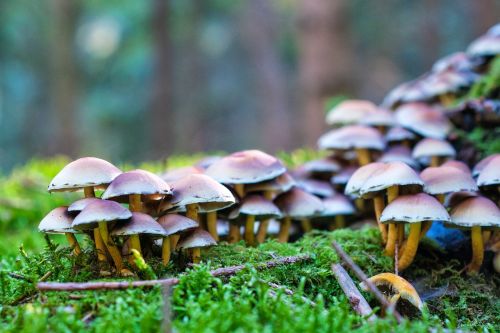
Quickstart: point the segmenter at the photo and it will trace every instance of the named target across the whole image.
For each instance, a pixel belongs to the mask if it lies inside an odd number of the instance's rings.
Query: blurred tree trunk
[[[151,106],[148,116],[150,138],[149,151],[148,157],[155,159],[165,157],[166,154],[171,153],[175,145],[174,124],[174,114],[172,106],[171,64],[172,54],[171,38],[169,32],[169,22],[168,18],[170,6],[169,0],[151,0],[151,8],[150,19],[153,49],[153,72],[152,85]]]
[[[290,148],[293,143],[289,141],[291,136],[290,125],[290,112],[287,100],[286,78],[284,70],[281,65],[279,54],[279,42],[280,36],[277,35],[277,15],[271,2],[267,0],[249,0],[244,10],[243,25],[243,42],[250,59],[255,75],[255,81],[259,123],[262,129],[259,133],[260,146],[265,147],[273,152]]]
[[[299,56],[300,78],[300,85],[303,102],[303,110],[301,124],[303,131],[303,141],[309,145],[315,145],[317,139],[325,128],[324,121],[324,105],[326,98],[333,95],[351,93],[354,80],[352,73],[352,68],[354,53],[348,39],[348,24],[347,1],[343,0],[300,0],[298,14]]]
[[[76,128],[79,88],[78,71],[73,47],[77,20],[79,11],[78,2],[74,1],[58,0],[50,0],[50,7],[52,15],[51,38],[51,75],[51,95],[52,115],[54,127],[48,149],[48,153],[66,154],[74,157],[78,152],[79,145],[78,134]]]

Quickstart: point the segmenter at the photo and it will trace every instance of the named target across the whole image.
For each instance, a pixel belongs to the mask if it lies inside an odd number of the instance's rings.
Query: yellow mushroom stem
[[[354,202],[357,210],[360,212],[363,212],[365,209],[365,204],[364,200],[360,198],[356,198]]]
[[[81,254],[81,249],[77,240],[74,234],[72,233],[65,233],[66,238],[70,246],[70,248],[72,248],[74,254],[77,255]]]
[[[370,163],[371,163],[371,158],[369,150],[365,148],[357,148],[356,151],[356,153],[359,165],[362,166],[366,165]]]
[[[111,237],[109,236],[107,224],[106,222],[99,222],[98,224],[98,228],[103,241],[108,250],[110,255],[112,258],[114,263],[117,270],[117,272],[121,272],[123,267],[122,259],[121,256],[120,252],[114,243]]]
[[[444,204],[445,200],[445,194],[436,194],[436,197],[438,201],[442,204]]]
[[[472,253],[472,258],[470,263],[468,266],[468,272],[473,273],[477,273],[482,265],[484,254],[484,247],[482,235],[481,228],[480,226],[473,226],[471,229]]]
[[[394,295],[389,299],[389,303],[394,306],[396,306],[396,304],[399,300],[401,296],[402,295],[398,293]]]
[[[199,222],[198,214],[199,208],[198,204],[189,204],[187,205],[186,206],[186,217],[187,217],[197,222]]]
[[[93,229],[94,239],[95,244],[97,252],[98,260],[100,262],[107,262],[107,250],[98,227],[97,227]]]
[[[380,195],[376,195],[373,199],[374,208],[376,219],[383,242],[386,243],[387,241],[387,225],[380,223],[380,217],[384,208],[385,208],[384,196]]]
[[[245,223],[244,237],[245,241],[248,245],[252,245],[255,243],[254,232],[255,220],[255,216],[251,215],[247,215]]]
[[[396,243],[398,237],[398,233],[397,229],[398,229],[394,223],[389,223],[387,241],[385,249],[385,254],[388,256],[393,257],[394,255]],[[399,194],[399,189],[398,185],[393,185],[387,189],[387,193],[388,203],[389,204],[396,199]]]
[[[143,208],[143,207],[140,194],[130,194],[129,197],[129,207],[130,211],[135,212],[142,212]]]
[[[235,243],[239,241],[241,236],[240,233],[240,226],[236,223],[231,223],[230,221],[229,226],[228,243]]]
[[[429,231],[432,226],[432,221],[423,221],[421,226],[420,239],[423,239],[428,231]]]
[[[433,167],[439,167],[440,165],[440,160],[441,162],[440,156],[431,156],[430,166]]]
[[[193,248],[189,251],[191,251],[192,261],[195,264],[199,264],[201,260],[201,249],[199,248]]]
[[[291,218],[287,216],[282,219],[278,236],[278,241],[282,243],[284,243],[288,242],[289,236],[289,232],[291,224]]]
[[[88,186],[90,187],[84,187],[84,194],[85,198],[90,198],[95,197],[95,193],[94,188],[93,186]]]
[[[483,240],[483,244],[484,244],[488,243],[491,238],[492,233],[491,230],[483,230],[482,233]]]
[[[257,233],[256,234],[256,243],[259,244],[264,242],[267,234],[268,226],[269,228],[270,219],[266,219],[260,221]],[[267,190],[263,192],[263,194],[264,198],[271,201],[273,198],[274,193],[270,190]]]
[[[336,215],[335,218],[335,229],[339,229],[344,228],[346,224],[345,221],[345,216],[343,215]]]
[[[176,250],[177,244],[180,238],[180,234],[174,234],[169,237],[170,239],[170,248],[172,252]]]
[[[219,241],[219,237],[217,231],[217,214],[216,210],[211,212],[207,212],[206,217],[207,230],[211,235],[214,239],[214,240],[218,242]]]
[[[310,220],[306,218],[302,219],[301,220],[301,226],[303,230],[304,233],[310,232],[312,229],[312,225]]]
[[[135,249],[142,257],[142,254],[140,240],[139,235],[137,234],[133,235],[130,235],[130,250],[131,250]]]
[[[421,223],[417,222],[418,223],[410,223],[410,230],[407,241],[401,254],[399,259],[398,266],[398,270],[402,271],[408,267],[412,263],[418,248],[418,244],[420,239]]]
[[[167,236],[163,238],[162,247],[162,262],[165,267],[168,263],[169,263],[171,255],[171,245],[170,238],[171,237]]]
[[[234,189],[236,193],[240,198],[240,199],[244,197],[245,193],[244,188],[244,184],[234,184]]]
[[[439,100],[442,106],[446,107],[450,106],[454,103],[455,99],[454,95],[450,93],[444,93],[438,96]]]

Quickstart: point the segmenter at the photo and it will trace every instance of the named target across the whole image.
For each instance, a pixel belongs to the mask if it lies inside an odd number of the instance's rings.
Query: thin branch
[[[55,282],[41,282],[36,285],[39,291],[68,291],[91,290],[115,290],[142,287],[160,286],[171,286],[179,283],[179,278],[168,278],[166,279],[152,280],[130,281],[97,282],[74,283],[74,282],[59,283]],[[255,265],[255,269],[259,270],[273,268],[279,265],[286,264],[291,264],[306,261],[312,258],[308,255],[295,256],[285,257]],[[220,268],[210,271],[210,274],[215,277],[222,276],[228,276],[236,274],[247,267],[246,265],[233,266]]]
[[[343,267],[339,264],[333,264],[331,267],[332,271],[336,278],[339,284],[346,295],[349,301],[355,312],[365,317],[370,321],[374,320],[378,317],[373,313],[373,310],[357,288],[352,280],[348,274]]]

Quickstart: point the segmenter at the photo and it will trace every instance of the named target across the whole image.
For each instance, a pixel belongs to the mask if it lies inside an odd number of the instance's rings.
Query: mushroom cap
[[[297,188],[293,188],[293,189],[285,193],[279,195],[274,201],[275,203],[285,216],[288,216],[292,218],[307,218],[316,216],[320,215],[324,208],[321,200],[315,196],[308,193],[302,190]]]
[[[369,281],[378,287],[383,286],[387,287],[395,294],[400,294],[401,298],[406,300],[421,311],[423,307],[423,303],[414,287],[406,280],[400,276],[396,275],[392,273],[381,273],[369,278]],[[361,282],[360,286],[363,290],[368,291],[368,287],[365,282]]]
[[[477,56],[481,57],[486,56],[492,56],[496,55],[500,53],[500,36],[487,34],[482,36],[481,36],[472,42],[467,49],[467,53],[473,56]]]
[[[198,167],[194,166],[185,166],[187,167],[182,167],[169,170],[160,176],[165,182],[170,183],[170,182],[178,180],[186,176],[193,174],[199,174],[203,173],[202,169]]]
[[[45,233],[52,233],[56,234],[63,233],[77,233],[72,227],[73,218],[67,211],[67,207],[63,206],[54,209],[46,215],[38,225],[38,231]]]
[[[472,171],[472,175],[473,177],[477,177],[490,161],[491,161],[497,157],[500,156],[500,153],[496,153],[488,156],[479,161],[474,167]]]
[[[369,101],[363,100],[345,100],[337,105],[327,113],[326,118],[326,123],[330,125],[342,125],[358,123],[358,122],[369,114],[375,111],[377,108],[375,104]]]
[[[199,226],[197,222],[191,219],[181,215],[177,214],[167,214],[158,218],[157,222],[161,225],[168,236],[181,233],[187,231],[196,229]]]
[[[409,147],[403,146],[395,146],[388,149],[378,160],[378,162],[388,163],[393,162],[402,162],[406,164],[415,169],[418,169],[420,166],[416,160],[411,157],[411,151]]]
[[[500,210],[494,202],[484,197],[477,196],[468,198],[452,208],[451,213],[451,221],[448,223],[462,227],[471,227],[475,226],[492,227],[500,227]]]
[[[452,127],[450,122],[441,111],[430,106],[424,103],[407,103],[397,108],[395,115],[398,123],[405,128],[417,133],[422,136],[431,138],[442,139],[446,138]]]
[[[500,156],[497,156],[489,161],[485,167],[481,171],[477,179],[477,184],[481,187],[485,186],[498,185],[500,184]]]
[[[122,236],[144,234],[150,235],[158,237],[163,237],[167,236],[167,234],[161,225],[155,220],[150,216],[144,213],[132,212],[132,217],[129,219],[118,225],[111,231],[111,235],[116,236]]]
[[[306,178],[298,178],[297,181],[297,187],[311,194],[321,197],[328,197],[334,194],[334,190],[329,182],[314,179]]]
[[[270,155],[258,150],[247,150],[245,151],[237,152],[224,157],[210,165],[205,173],[219,182],[226,184],[249,184],[261,182],[275,178],[286,172],[286,169],[280,160]]]
[[[376,169],[374,173],[370,175],[368,179],[364,182],[359,191],[360,195],[363,196],[369,197],[376,192],[384,190],[392,186],[397,185],[406,189],[411,192],[418,192],[424,185],[424,183],[417,173],[413,169],[403,162],[390,162],[392,163],[387,163]]]
[[[414,89],[414,87],[417,81],[413,79],[412,81],[404,82],[398,85],[390,91],[388,93],[385,97],[381,105],[384,107],[392,108],[404,100],[405,96]]]
[[[104,199],[115,199],[133,194],[148,195],[161,195],[159,196],[169,195],[172,193],[169,185],[158,176],[148,171],[138,169],[136,170],[130,171],[120,174],[108,187],[101,197]]]
[[[321,158],[323,159],[318,159],[306,162],[299,168],[307,173],[312,174],[322,174],[326,173],[331,174],[338,172],[341,168],[341,165],[335,160],[331,158]]]
[[[424,192],[434,195],[441,194],[445,194],[453,192],[466,191],[473,192],[478,190],[478,188],[470,173],[464,172],[460,169],[448,166],[442,166],[438,167],[429,167],[423,170],[420,174],[420,176],[424,182]]]
[[[351,167],[346,167],[342,169],[339,173],[333,176],[330,180],[331,183],[337,185],[342,185],[347,184],[349,180],[358,168],[357,168],[353,166],[349,166]]]
[[[72,191],[81,189],[85,187],[99,187],[111,183],[122,171],[110,163],[102,159],[91,157],[84,157],[71,162],[68,164],[53,178],[48,187],[48,192],[65,191]]]
[[[352,126],[347,126],[337,129],[332,130],[322,135],[318,140],[318,145],[320,149],[327,149],[348,150],[358,148],[363,149],[383,150],[385,147],[385,142],[383,137],[379,131],[371,127],[358,125],[350,125]]]
[[[384,209],[380,218],[381,223],[397,222],[416,223],[424,221],[432,221],[436,220],[450,222],[450,216],[446,210],[436,198],[424,193],[419,193],[417,194],[399,196]]]
[[[357,122],[362,125],[373,126],[378,126],[391,127],[396,125],[396,120],[393,112],[383,108],[376,108],[374,111],[369,113]]]
[[[324,209],[321,215],[325,217],[341,215],[352,215],[356,213],[356,211],[354,207],[350,201],[347,197],[339,193],[338,193],[326,198],[322,200],[323,202]]]
[[[173,190],[173,197],[161,205],[160,211],[165,211],[186,206],[192,204],[198,204],[201,212],[208,212],[220,210],[235,204],[235,199],[230,190],[209,176],[201,174],[191,174],[171,183]]]
[[[463,191],[461,192],[456,192],[448,194],[445,199],[444,205],[449,208],[452,207],[456,206],[462,202],[463,201],[471,197],[474,197],[480,195],[476,192],[473,192]]]
[[[385,139],[387,142],[391,142],[407,140],[414,140],[417,136],[412,132],[408,130],[403,127],[393,127],[388,130],[386,134]]]
[[[416,159],[423,159],[428,158],[432,156],[451,157],[455,157],[456,153],[455,149],[453,147],[449,142],[442,140],[430,138],[425,138],[418,142],[414,148],[412,152],[412,157]]]
[[[464,52],[456,52],[442,58],[435,62],[432,68],[432,72],[438,72],[445,71],[451,69],[461,71],[468,71],[474,69],[476,65],[476,62]]]
[[[230,215],[230,219],[235,218],[240,215],[248,215],[255,216],[257,221],[262,220],[274,218],[280,218],[282,215],[279,209],[272,201],[268,200],[263,197],[259,195],[247,195],[242,201],[238,208],[235,209]]]
[[[101,199],[93,197],[88,197],[90,198],[86,198],[80,199],[72,203],[68,208],[68,212],[79,212],[83,210],[86,206],[92,203],[97,201],[101,201]]]
[[[250,192],[271,191],[280,193],[288,191],[297,184],[294,179],[287,171],[281,175],[273,179],[258,183],[249,184],[245,185],[245,192],[249,193]]]
[[[385,164],[377,162],[373,162],[358,168],[350,177],[345,188],[345,194],[358,197],[359,196],[359,192],[361,188],[368,178],[377,170],[385,165]]]
[[[86,230],[95,228],[99,222],[108,222],[128,219],[132,217],[132,213],[126,208],[117,202],[106,200],[99,200],[87,205],[73,220],[72,227],[77,230]]]
[[[439,72],[431,73],[426,77],[424,82],[425,88],[428,91],[429,97],[435,97],[443,94],[456,92],[463,88],[467,87],[473,84],[480,77],[471,71],[456,71],[452,69],[449,69],[444,71]]]
[[[471,171],[467,164],[464,163],[464,162],[456,160],[449,160],[447,161],[440,166],[445,167],[451,167],[456,168],[466,173],[471,174]]]
[[[218,244],[211,235],[206,231],[202,229],[198,228],[191,233],[185,237],[181,238],[177,246],[177,249],[182,249],[199,248],[213,246]]]
[[[216,161],[220,160],[223,157],[214,155],[212,156],[207,156],[198,161],[194,166],[200,168],[200,169],[205,170]]]

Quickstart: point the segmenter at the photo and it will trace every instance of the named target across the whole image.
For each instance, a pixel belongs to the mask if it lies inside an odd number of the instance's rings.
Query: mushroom
[[[500,36],[496,34],[492,33],[487,33],[481,36],[472,42],[467,49],[467,54],[473,57],[484,57],[482,58],[492,57],[500,54]]]
[[[162,249],[162,259],[163,265],[167,265],[170,260],[171,252],[173,250],[175,250],[179,238],[182,233],[196,229],[198,226],[197,222],[189,218],[176,214],[168,214],[160,217],[157,221],[163,228],[167,235],[163,238]]]
[[[341,167],[340,163],[333,158],[326,158],[318,159],[309,161],[305,163],[297,169],[300,173],[304,173],[304,178],[313,178],[323,180],[329,180],[336,172],[340,171]]]
[[[400,125],[424,137],[439,139],[444,139],[448,135],[452,128],[452,125],[442,112],[424,103],[408,103],[401,106],[396,110],[395,115],[396,119]]]
[[[89,204],[77,215],[72,224],[72,227],[76,230],[94,230],[97,228],[112,258],[118,272],[128,275],[129,271],[123,270],[123,265],[120,252],[109,235],[108,224],[115,221],[124,220],[128,219],[132,217],[132,213],[117,202],[105,200],[98,200]]]
[[[333,230],[345,227],[345,216],[350,215],[354,215],[356,211],[354,207],[347,197],[338,193],[333,195],[322,200],[324,208],[320,216],[314,219],[316,220],[323,221],[324,219],[328,220],[328,226],[329,230]],[[333,216],[334,223],[329,222]]]
[[[384,162],[384,163],[400,161],[410,166],[415,169],[419,169],[420,165],[416,160],[411,157],[411,150],[407,146],[401,145],[403,146],[394,146],[388,149],[378,160],[378,162]]]
[[[471,71],[475,69],[479,63],[477,60],[470,57],[464,52],[456,52],[442,58],[435,62],[432,68],[432,72],[442,72],[447,70],[466,71]]]
[[[440,166],[445,167],[452,167],[460,170],[468,174],[471,174],[471,171],[467,164],[464,163],[464,162],[456,160],[449,160],[447,161]]]
[[[396,125],[396,121],[394,115],[394,113],[386,109],[382,108],[376,108],[374,112],[369,113],[358,121],[359,124],[373,127],[377,128],[381,133],[386,133],[388,129]]]
[[[498,154],[493,154],[484,158],[475,165],[472,171],[472,176],[476,178],[477,177],[478,177],[481,172],[486,166],[491,161],[497,157],[500,156],[500,153],[496,153]]]
[[[390,203],[383,211],[380,219],[382,223],[410,223],[410,229],[407,241],[402,247],[402,250],[399,256],[398,267],[399,270],[404,270],[411,264],[417,251],[421,230],[421,223],[424,221],[431,221],[436,220],[448,222],[450,218],[445,208],[433,197],[424,193],[400,196]]]
[[[275,198],[274,202],[281,211],[283,216],[278,237],[278,242],[287,242],[289,237],[289,231],[291,224],[291,220],[294,219],[302,221],[306,221],[306,226],[310,218],[320,215],[324,209],[322,201],[317,197],[297,188],[294,188],[289,191],[280,195]]]
[[[328,112],[326,116],[326,123],[329,125],[347,125],[359,123],[359,121],[363,119],[368,115],[376,111],[377,108],[375,104],[370,101],[364,100],[346,100],[341,102]]]
[[[296,186],[301,189],[311,194],[315,195],[319,197],[328,197],[332,196],[335,192],[330,183],[325,181],[307,178],[296,178],[297,185]]]
[[[202,174],[204,170],[200,168],[195,166],[185,166],[187,167],[183,167],[169,170],[160,176],[165,182],[169,183],[180,179],[186,176],[193,174]]]
[[[429,164],[428,162],[430,159],[430,166],[435,167],[439,166],[441,163],[443,158],[450,157],[455,158],[456,152],[452,145],[446,141],[437,139],[430,138],[426,138],[418,142],[414,148],[412,153],[412,157],[418,160],[424,164]]]
[[[181,239],[177,246],[178,249],[187,249],[191,251],[192,260],[194,264],[199,264],[201,257],[201,248],[213,246],[217,244],[216,242],[208,232],[199,228],[196,229],[185,237]]]
[[[78,200],[74,202],[69,206],[67,210],[72,213],[77,213],[81,211],[88,205],[95,202],[101,201],[101,199],[93,197],[88,197],[90,198],[85,198]]]
[[[420,298],[420,297],[415,289],[408,281],[401,277],[392,273],[382,273],[371,277],[368,280],[378,288],[380,289],[382,293],[386,296],[390,303],[394,305],[399,312],[405,314],[411,313],[407,307],[404,307],[403,301],[407,302],[419,311],[422,311],[423,307],[423,303]],[[360,286],[363,290],[368,291],[368,286],[366,282],[361,282]]]
[[[496,228],[500,227],[500,210],[492,201],[486,198],[477,196],[479,197],[471,197],[463,201],[451,209],[451,219],[450,224],[463,228],[471,228],[472,258],[470,263],[467,268],[470,273],[474,273],[478,272],[483,262],[484,250],[483,237],[481,232],[481,228],[488,228],[492,227]]]
[[[71,225],[74,219],[67,213],[67,207],[63,206],[54,209],[45,216],[39,224],[38,229],[41,232],[49,234],[65,234],[70,247],[75,255],[79,255],[81,253],[81,249],[75,236],[74,235],[77,231],[72,228]]]
[[[350,166],[352,167],[347,167],[343,168],[340,172],[331,178],[330,181],[334,186],[336,189],[343,192],[345,188],[346,185],[351,177],[358,168],[359,167],[354,167]]]
[[[396,126],[398,127],[393,127],[389,129],[385,136],[385,139],[388,144],[396,144],[400,143],[405,146],[409,148],[411,147],[412,141],[416,140],[416,135],[412,132],[402,127]]]

